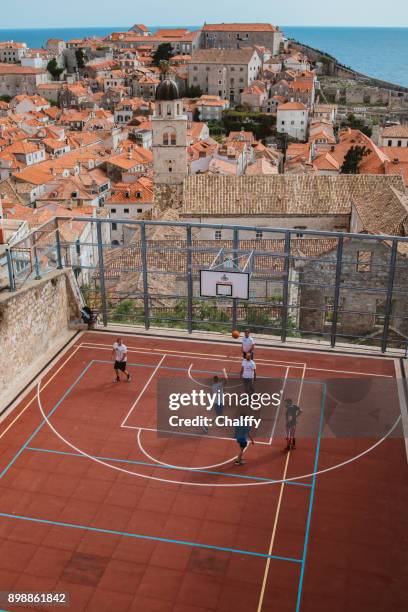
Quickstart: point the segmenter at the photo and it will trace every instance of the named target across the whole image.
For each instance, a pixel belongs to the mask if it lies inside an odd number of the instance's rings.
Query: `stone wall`
[[[2,397],[24,377],[28,368],[35,365],[36,360],[41,360],[45,353],[60,341],[67,335],[70,320],[79,318],[79,307],[71,289],[68,277],[70,270],[65,270],[47,274],[42,280],[29,282],[21,289],[15,293],[5,292],[0,293],[0,377],[0,406]]]
[[[183,202],[183,185],[160,185],[156,184],[154,187],[154,205],[152,213],[152,218],[157,219],[161,218],[163,212],[169,209],[178,210],[182,208]]]
[[[389,279],[389,269],[391,249],[385,243],[355,239],[344,243],[340,293],[340,309],[338,325],[338,333],[349,337],[370,335],[383,330],[380,316],[385,305],[386,295]],[[333,299],[336,257],[336,250],[314,262],[306,264],[300,274],[299,306],[299,326],[302,331],[313,333],[331,333],[331,324],[325,315],[327,305],[326,299]],[[408,262],[406,257],[397,256],[390,328],[405,338],[408,333],[408,307],[408,299],[404,292],[408,282]],[[371,264],[367,264],[366,271],[357,271],[358,252],[372,254]]]

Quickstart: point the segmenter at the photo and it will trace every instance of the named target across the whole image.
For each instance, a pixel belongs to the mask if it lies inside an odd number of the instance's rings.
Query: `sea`
[[[286,36],[330,54],[347,66],[371,76],[408,87],[408,28],[377,27],[373,28],[349,27],[316,27],[280,26]],[[88,36],[103,37],[114,31],[128,31],[129,26],[118,25],[106,27],[22,29],[0,29],[0,40],[13,40],[17,42],[26,42],[29,47],[38,48],[44,46],[48,38],[58,37],[66,40]],[[199,26],[172,26],[198,30]],[[150,26],[152,32],[167,26]]]

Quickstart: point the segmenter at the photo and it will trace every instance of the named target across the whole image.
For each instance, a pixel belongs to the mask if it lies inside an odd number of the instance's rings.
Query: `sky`
[[[42,0],[38,2],[34,0],[1,0],[3,6],[0,12],[0,28],[72,27],[131,25],[135,22],[150,25],[199,25],[205,22],[251,22],[255,21],[272,23],[276,25],[311,26],[408,26],[408,0],[342,0],[338,2],[327,0],[293,0],[286,2],[279,0],[206,0],[206,2],[189,2],[185,0],[156,0],[152,2],[136,0],[121,0],[117,2],[110,0]]]

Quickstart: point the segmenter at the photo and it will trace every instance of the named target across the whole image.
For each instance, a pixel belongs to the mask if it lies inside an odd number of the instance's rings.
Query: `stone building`
[[[36,94],[38,85],[47,84],[50,80],[50,75],[46,70],[37,68],[25,67],[15,64],[10,64],[0,63],[0,96],[6,96],[13,97],[17,95],[24,94],[32,95]]]
[[[258,78],[262,65],[262,60],[257,50],[250,47],[235,49],[202,49],[194,53],[188,65],[188,86],[199,86],[203,93],[212,95],[235,102],[239,102],[244,89],[248,87]]]
[[[205,24],[202,29],[200,41],[200,47],[207,49],[213,48],[222,49],[233,49],[251,46],[256,46],[265,47],[272,51],[273,55],[278,55],[283,38],[282,32],[277,28],[270,24],[257,23],[245,24],[234,23],[228,24]]]

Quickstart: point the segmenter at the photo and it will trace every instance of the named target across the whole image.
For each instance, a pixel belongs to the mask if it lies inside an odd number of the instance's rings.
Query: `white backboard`
[[[249,282],[250,274],[245,272],[206,270],[200,270],[200,297],[225,297],[249,300]]]

